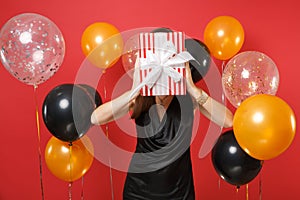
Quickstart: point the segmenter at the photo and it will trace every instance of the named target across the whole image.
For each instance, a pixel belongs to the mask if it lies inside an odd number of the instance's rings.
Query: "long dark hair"
[[[134,119],[138,118],[141,114],[142,113],[148,111],[153,104],[155,104],[155,96],[143,96],[139,95],[135,100],[135,102],[133,106],[133,111],[131,117],[133,119]]]

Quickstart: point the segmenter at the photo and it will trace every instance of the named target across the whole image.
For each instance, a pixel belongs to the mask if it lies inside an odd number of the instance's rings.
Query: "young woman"
[[[151,97],[140,96],[138,92],[132,95],[131,93],[137,85],[136,75],[135,75],[132,89],[126,92],[117,98],[98,107],[93,113],[91,117],[91,122],[96,125],[101,125],[121,117],[131,110],[132,112],[131,116],[135,121],[137,133],[137,142],[136,149],[131,161],[124,186],[123,195],[123,200],[161,200],[165,199],[180,200],[193,200],[195,197],[190,150],[190,145],[194,116],[194,109],[200,109],[200,112],[212,121],[222,127],[232,127],[232,112],[223,105],[209,96],[201,89],[195,86],[192,80],[190,68],[186,63],[186,77],[187,95],[169,96],[149,96]]]

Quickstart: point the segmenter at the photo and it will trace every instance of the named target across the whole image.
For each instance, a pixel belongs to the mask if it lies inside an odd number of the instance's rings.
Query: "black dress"
[[[156,107],[152,106],[148,111],[143,113],[135,120],[136,124],[138,138],[135,152],[132,158],[128,171],[123,192],[123,200],[191,200],[195,199],[191,160],[190,155],[190,144],[194,117],[193,110],[193,105],[190,95],[184,96],[174,96],[161,121],[159,119]]]

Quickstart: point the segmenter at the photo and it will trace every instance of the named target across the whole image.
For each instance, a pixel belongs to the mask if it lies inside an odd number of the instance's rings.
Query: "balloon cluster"
[[[212,151],[212,160],[215,168],[220,177],[229,183],[239,186],[250,182],[259,172],[262,165],[262,161],[271,159],[277,157],[287,149],[294,139],[296,127],[295,116],[290,106],[283,100],[275,95],[277,91],[279,83],[279,73],[276,65],[270,57],[261,52],[255,51],[247,51],[239,53],[244,41],[244,31],[240,22],[236,19],[230,16],[220,16],[211,20],[207,25],[204,32],[204,41],[214,57],[227,62],[222,73],[222,85],[224,94],[231,104],[237,108],[233,121],[233,129],[220,136]]]
[[[93,161],[93,147],[92,143],[86,135],[85,135],[91,126],[90,117],[94,109],[102,104],[101,98],[98,92],[93,88],[87,85],[83,84],[76,85],[72,84],[62,84],[52,89],[47,95],[44,101],[42,109],[43,119],[46,126],[53,136],[48,142],[45,151],[45,155],[46,163],[50,171],[57,177],[63,180],[71,182],[81,177],[87,172]]]
[[[48,93],[44,101],[42,112],[45,125],[53,136],[48,142],[45,151],[45,158],[47,166],[54,175],[63,180],[71,182],[85,174],[92,163],[93,159],[93,148],[92,143],[85,134],[91,126],[90,119],[91,114],[96,107],[102,104],[101,98],[95,89],[87,85],[83,84],[76,85],[72,84],[64,84],[56,87]],[[36,88],[40,84],[52,77],[59,69],[63,61],[65,53],[65,41],[61,32],[57,26],[49,19],[44,16],[33,13],[24,13],[13,17],[5,23],[0,32],[1,62],[13,77],[25,84],[32,85]],[[100,67],[107,66],[114,61],[122,45],[120,37],[116,37],[116,39],[110,39],[115,47],[109,51],[103,54],[103,49],[111,48],[106,46],[101,46],[102,50],[94,50],[91,55],[109,55],[109,60],[97,60],[96,64]],[[87,52],[91,51],[96,47],[87,40],[83,40],[83,44]],[[108,25],[105,29],[110,31],[98,40],[106,39],[112,31],[117,32],[114,28]],[[87,30],[84,35],[94,34]],[[94,57],[91,56],[93,62]]]
[[[273,95],[265,94],[258,94],[250,97],[243,101],[234,114],[233,125],[233,130],[229,131],[231,133],[225,133],[220,136],[212,151],[212,158],[213,164],[218,174],[226,181],[234,185],[239,186],[247,183],[254,179],[260,170],[261,166],[258,162],[275,158],[284,152],[291,144],[294,138],[296,129],[296,122],[294,112],[287,103],[280,98]],[[236,153],[237,148],[240,153]]]
[[[240,22],[232,16],[218,16],[210,21],[204,29],[204,42],[194,38],[185,38],[185,48],[195,59],[189,63],[191,68],[192,78],[195,83],[201,80],[207,73],[210,67],[212,56],[227,63],[222,73],[222,85],[224,94],[231,104],[237,108],[233,121],[233,129],[221,135],[213,148],[212,159],[215,169],[220,176],[229,183],[239,186],[250,182],[259,172],[262,166],[262,161],[274,158],[284,152],[294,140],[296,125],[294,112],[287,103],[276,95],[279,83],[279,73],[276,65],[270,57],[261,52],[255,51],[239,52],[244,42],[244,31]],[[93,160],[93,146],[86,134],[91,126],[90,119],[91,114],[96,107],[102,104],[101,97],[94,88],[83,84],[62,84],[52,89],[44,100],[42,112],[44,122],[48,130],[53,136],[48,142],[45,152],[46,163],[51,172],[60,179],[71,182],[83,176],[91,165]],[[62,64],[65,52],[65,43],[61,32],[51,20],[38,14],[30,13],[24,13],[11,18],[3,27],[0,32],[0,57],[1,61],[10,74],[21,82],[35,87],[44,82],[54,75]],[[84,31],[81,38],[81,46],[83,53],[93,65],[104,70],[113,66],[121,57],[123,66],[127,74],[132,74],[138,51],[138,41],[136,35],[129,38],[124,45],[123,37],[117,28],[111,24],[104,22],[97,22],[88,26]],[[173,32],[168,28],[157,28],[150,32]]]

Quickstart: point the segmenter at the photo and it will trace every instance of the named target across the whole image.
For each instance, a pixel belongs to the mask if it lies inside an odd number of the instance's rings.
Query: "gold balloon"
[[[243,101],[234,114],[233,125],[234,133],[237,141],[243,150],[251,156],[260,160],[268,160],[278,156],[288,148],[294,139],[296,128],[296,121],[294,113],[290,106],[280,98],[276,96],[265,94],[259,94],[250,97]]]
[[[100,68],[105,69],[114,65],[118,61],[122,54],[123,48],[123,39],[119,31],[116,27],[111,24],[104,22],[97,22],[88,26],[84,31],[81,38],[81,47],[84,54],[91,63]]]
[[[239,52],[243,44],[244,40],[244,30],[241,24],[238,20],[233,17],[229,16],[218,16],[210,21],[205,28],[204,33],[204,42],[207,46],[211,52],[214,57],[221,60],[226,60],[232,57]]]
[[[48,142],[45,149],[45,158],[46,164],[48,168],[56,177],[60,179],[68,182],[72,182],[78,179],[84,175],[88,171],[92,164],[93,160],[94,149],[91,140],[86,136],[84,136],[80,139],[75,141],[70,145],[70,143],[62,141],[52,136]]]

